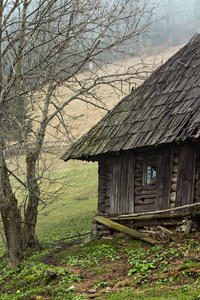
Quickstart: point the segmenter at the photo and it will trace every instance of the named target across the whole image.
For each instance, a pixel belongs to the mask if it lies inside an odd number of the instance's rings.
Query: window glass
[[[145,172],[146,172],[145,177],[146,181],[145,179],[145,184],[150,185],[154,185],[156,181],[156,166],[154,165],[146,165]]]

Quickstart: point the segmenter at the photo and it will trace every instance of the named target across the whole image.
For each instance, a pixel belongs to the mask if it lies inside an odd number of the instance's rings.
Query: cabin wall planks
[[[196,202],[200,200],[200,171],[197,170],[200,166],[200,147],[191,142],[187,142],[178,145],[170,144],[160,148],[143,150],[143,149],[132,151],[134,150],[127,151],[99,159],[99,196],[98,207],[99,213],[106,214],[137,213],[152,211],[162,210]],[[145,183],[145,169],[147,165],[156,165],[156,181],[153,185]],[[198,150],[196,155],[196,149]]]
[[[189,142],[184,143],[181,148],[180,151],[179,166],[178,170],[177,191],[176,203],[176,207],[180,206],[184,206],[184,205],[193,203],[194,199],[195,176],[196,170],[196,145],[191,141],[187,141]]]
[[[200,202],[200,145],[197,145],[197,149],[196,164],[195,184],[194,201],[196,202]]]

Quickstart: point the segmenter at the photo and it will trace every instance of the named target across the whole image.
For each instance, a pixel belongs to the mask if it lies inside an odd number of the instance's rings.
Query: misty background
[[[200,32],[200,0],[160,0],[157,10],[157,15],[154,16],[154,18],[161,17],[161,20],[152,25],[147,35],[143,37],[143,42],[146,46],[150,47],[151,46],[155,47],[164,46],[175,46],[187,43],[191,37],[195,34]]]

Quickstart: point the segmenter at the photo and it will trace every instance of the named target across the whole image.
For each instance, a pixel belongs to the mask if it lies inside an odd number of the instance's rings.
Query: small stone
[[[55,272],[53,272],[47,271],[47,273],[50,279],[53,279],[57,277],[57,273]]]
[[[96,290],[95,289],[91,289],[87,291],[88,294],[92,294],[96,293]]]
[[[107,240],[113,240],[113,237],[111,236],[103,236],[102,239]]]
[[[72,286],[67,289],[68,290],[74,290],[75,288],[76,287],[72,285]]]
[[[87,244],[91,242],[91,239],[90,238],[86,238],[85,240],[84,238],[84,244]]]

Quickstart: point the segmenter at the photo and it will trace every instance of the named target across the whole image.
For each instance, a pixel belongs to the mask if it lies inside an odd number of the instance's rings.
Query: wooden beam
[[[191,215],[189,211],[188,213],[170,214],[161,214],[141,215],[137,216],[135,215],[131,216],[133,215],[113,216],[108,216],[110,220],[136,220],[134,221],[141,220],[147,220],[164,219],[170,219],[183,218]]]
[[[169,209],[162,210],[156,211],[147,212],[134,214],[124,215],[119,215],[119,218],[123,217],[132,216],[134,217],[139,216],[146,215],[150,215],[154,214],[155,215],[164,213],[178,210],[182,210],[182,209],[195,207],[200,206],[200,202],[196,203],[186,205],[173,208]],[[172,215],[173,217],[173,214]]]
[[[112,221],[110,219],[102,217],[103,216],[97,216],[93,218],[95,221],[117,231],[119,231],[127,234],[135,238],[136,239],[138,239],[148,243],[152,245],[158,244],[158,241],[156,241],[151,238],[146,234],[142,233],[137,232],[139,231],[134,230],[122,225]]]

